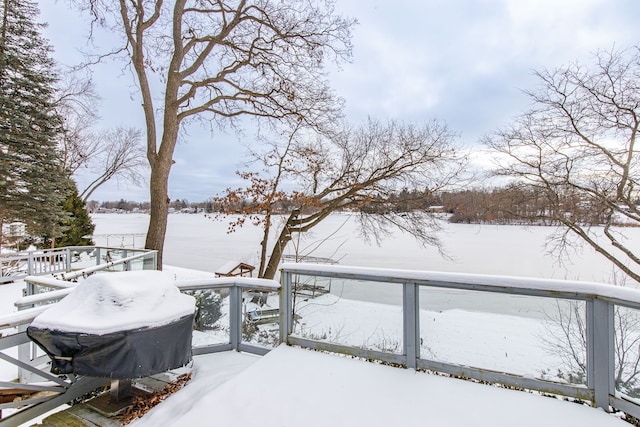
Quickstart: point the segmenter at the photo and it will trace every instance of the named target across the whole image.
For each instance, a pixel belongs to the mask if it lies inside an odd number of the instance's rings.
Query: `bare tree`
[[[138,129],[118,127],[118,128],[102,132],[92,138],[92,145],[93,151],[86,166],[91,170],[93,179],[80,194],[81,199],[86,202],[93,192],[99,187],[111,179],[123,180],[128,184],[140,185],[144,179],[142,172],[146,167],[145,152],[142,142],[142,131]]]
[[[92,144],[91,131],[92,124],[98,119],[97,108],[99,98],[92,83],[89,78],[81,78],[75,73],[69,71],[59,73],[64,77],[59,83],[55,105],[56,112],[63,118],[63,130],[60,143],[64,158],[64,168],[72,175],[87,163],[98,148],[96,144]]]
[[[125,49],[136,77],[141,96],[146,125],[147,158],[151,168],[150,187],[151,209],[146,248],[159,250],[158,265],[162,266],[162,251],[166,232],[168,208],[168,180],[180,127],[191,118],[208,117],[215,123],[223,123],[245,115],[293,122],[301,121],[318,127],[333,122],[342,105],[330,91],[323,69],[327,59],[341,61],[350,57],[350,30],[354,22],[335,15],[333,1],[297,0],[288,1],[270,0],[177,0],[171,3],[160,0],[119,0],[117,11],[110,0],[90,0],[89,5],[96,22],[109,26],[116,32],[125,35],[121,49]],[[156,111],[155,103],[158,99],[162,107]],[[162,86],[162,93],[155,92],[155,88]]]
[[[121,127],[106,131],[97,131],[93,124],[98,120],[97,109],[99,98],[90,79],[78,77],[77,73],[71,72],[61,73],[66,77],[59,85],[55,107],[56,111],[64,119],[63,130],[60,135],[60,143],[65,170],[78,181],[79,175],[89,172],[90,182],[80,193],[80,197],[85,203],[94,191],[109,180],[126,180],[128,184],[140,185],[143,181],[143,171],[147,168],[141,130]]]
[[[231,214],[236,213],[243,200],[251,201],[239,211],[243,215],[231,223],[230,230],[242,225],[247,217],[263,228],[259,277],[273,278],[284,250],[294,234],[307,232],[334,212],[341,210],[360,212],[360,225],[364,237],[379,240],[396,228],[414,235],[421,243],[442,247],[437,236],[438,222],[422,212],[397,212],[392,209],[376,209],[379,214],[365,214],[362,208],[377,203],[385,204],[390,195],[405,187],[427,189],[436,192],[460,180],[466,159],[459,154],[454,146],[455,135],[444,126],[434,121],[421,126],[369,121],[367,125],[328,135],[309,134],[297,126],[283,145],[272,144],[268,153],[253,153],[254,157],[262,162],[263,173],[250,172],[239,174],[250,182],[246,188],[227,189],[227,194],[216,201],[222,211]],[[270,234],[274,225],[273,216],[281,211],[286,213],[275,242],[270,243]]]
[[[548,208],[538,214],[564,226],[553,242],[556,250],[563,251],[576,242],[586,243],[630,277],[640,283],[640,257],[633,252],[624,236],[615,226],[620,224],[640,225],[640,212],[638,207],[640,170],[639,152],[636,145],[640,119],[640,47],[624,51],[598,52],[589,67],[573,64],[555,70],[536,73],[541,88],[528,94],[534,102],[534,108],[517,118],[509,128],[497,131],[486,139],[487,145],[494,150],[497,166],[496,174],[513,178],[515,185],[534,189],[545,196]],[[575,205],[595,219],[576,213]],[[603,227],[592,227],[595,222]]]

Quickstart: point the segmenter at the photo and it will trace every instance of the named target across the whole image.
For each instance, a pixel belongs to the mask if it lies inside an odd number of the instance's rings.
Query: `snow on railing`
[[[638,417],[640,413],[640,381],[636,381],[640,359],[640,290],[596,283],[512,277],[322,265],[284,263],[282,267],[281,341],[295,345],[371,359],[413,368],[431,370],[456,376],[586,400],[606,410],[612,407]],[[329,293],[312,301],[299,296],[297,291],[321,280],[329,283]],[[526,363],[537,365],[554,361],[533,374],[530,367],[516,368],[512,361],[519,358]],[[566,373],[554,363],[564,361],[569,364]],[[503,344],[509,338],[513,343]]]
[[[197,307],[193,344],[193,355],[232,350],[264,355],[278,343],[280,317],[277,305],[279,300],[280,284],[271,280],[234,276],[205,279],[175,281],[176,286],[182,291],[190,293],[196,297]],[[275,333],[261,333],[260,328],[264,329],[265,324],[275,325]],[[256,320],[260,316],[260,323]]]

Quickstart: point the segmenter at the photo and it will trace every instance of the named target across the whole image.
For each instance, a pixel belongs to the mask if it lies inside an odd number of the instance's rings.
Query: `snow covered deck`
[[[614,361],[613,347],[608,345],[614,336],[613,308],[617,304],[628,310],[640,310],[640,290],[610,290],[599,284],[556,282],[502,277],[338,267],[297,264],[284,266],[281,292],[279,283],[247,278],[194,278],[180,281],[175,273],[176,286],[185,291],[211,291],[220,296],[218,327],[197,332],[207,336],[194,345],[194,354],[200,354],[195,363],[195,377],[191,384],[139,421],[139,425],[196,425],[205,417],[216,425],[332,425],[380,425],[412,423],[453,426],[462,425],[564,425],[605,426],[621,425],[619,418],[591,408],[525,393],[468,382],[336,356],[281,345],[262,359],[228,350],[264,354],[278,342],[307,347],[430,370],[528,389],[592,400],[601,407],[613,407],[635,415],[635,400],[626,400],[625,389],[618,390],[609,384],[608,369]],[[533,364],[546,359],[532,350],[538,341],[511,339],[511,330],[525,336],[522,324],[532,322],[544,328],[548,319],[540,300],[526,304],[527,312],[506,313],[475,304],[463,311],[465,298],[443,308],[438,305],[437,296],[430,287],[480,293],[506,294],[538,299],[578,301],[586,323],[594,327],[586,342],[586,355],[593,372],[586,380],[568,384],[556,382],[546,373],[555,363]],[[265,329],[267,342],[261,333],[243,334],[243,315],[254,309],[243,296],[256,289],[272,294],[266,306],[279,308],[281,321]],[[309,278],[332,278],[336,294],[322,296],[333,301],[286,298],[293,293],[294,274],[301,283]],[[379,288],[395,288],[394,299],[374,301],[350,299],[349,287],[365,286],[368,298]],[[516,366],[493,366],[483,350],[487,348],[514,362],[525,356]],[[471,332],[458,340],[461,347],[450,346],[458,332]],[[441,341],[453,349],[449,354],[436,345]],[[418,306],[421,291],[428,306]],[[462,324],[447,322],[445,317],[454,320],[467,319]],[[527,317],[532,310],[542,310],[538,316]],[[304,321],[294,323],[294,310]],[[364,333],[361,341],[353,331]],[[474,355],[469,361],[459,356]],[[528,322],[517,322],[518,315]],[[329,334],[335,328],[339,336]],[[375,331],[383,332],[378,340]],[[213,351],[224,352],[204,356]]]
[[[541,396],[337,356],[282,345],[263,357],[234,352],[228,352],[197,356],[194,363],[194,377],[186,387],[167,399],[142,418],[132,423],[131,427],[141,427],[162,425],[185,426],[201,425],[204,419],[209,426],[258,425],[262,427],[366,425],[370,426],[415,425],[459,427],[473,425],[499,427],[579,426],[584,427],[623,427],[629,424],[598,409]]]

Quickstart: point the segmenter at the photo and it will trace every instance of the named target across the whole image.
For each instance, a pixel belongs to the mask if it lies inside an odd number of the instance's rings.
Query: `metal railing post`
[[[28,275],[33,275],[35,274],[34,269],[34,259],[33,252],[29,252],[28,255]]]
[[[417,358],[419,358],[419,317],[418,294],[418,284],[405,282],[403,285],[403,347],[406,358],[406,367],[412,369],[416,369]]]
[[[99,265],[101,261],[101,249],[100,247],[96,247],[95,249],[96,257],[96,265]]]
[[[29,363],[31,359],[31,343],[26,343],[18,345],[18,359],[20,362]],[[29,382],[32,378],[31,374],[26,370],[20,367],[18,369],[18,382],[23,384]],[[26,332],[27,325],[20,325],[17,332],[22,333]]]
[[[68,247],[67,246],[65,253],[65,258],[66,262],[65,267],[65,272],[67,272],[71,270],[71,249]]]
[[[280,301],[280,320],[279,324],[280,340],[281,343],[288,343],[288,337],[292,331],[292,319],[291,292],[292,286],[291,273],[286,271],[282,271],[281,276]]]
[[[610,404],[609,396],[614,393],[615,388],[614,379],[614,320],[613,305],[609,302],[594,298],[587,301],[586,319],[587,323],[587,386],[595,391],[593,405],[601,408],[608,412]]]
[[[18,361],[25,363],[29,363],[31,360],[31,351],[33,344],[31,343],[25,343],[17,346],[18,352]],[[18,382],[23,384],[28,383],[32,380],[32,374],[24,368],[20,367],[18,369]],[[27,296],[35,294],[36,287],[32,282],[25,281],[25,292]],[[28,325],[24,324],[17,327],[18,333],[25,333],[27,329]],[[31,263],[31,252],[29,255],[29,260]],[[19,307],[18,310],[24,309],[24,307]],[[34,305],[29,306],[33,307]]]
[[[239,351],[239,346],[241,342],[242,326],[242,312],[241,307],[242,301],[241,288],[235,285],[230,287],[230,338],[231,344],[236,351]]]

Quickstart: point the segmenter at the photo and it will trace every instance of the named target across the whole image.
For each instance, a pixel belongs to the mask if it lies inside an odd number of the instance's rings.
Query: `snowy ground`
[[[169,398],[130,426],[141,427],[164,425],[183,426],[207,425],[212,427],[229,425],[272,427],[295,426],[406,426],[414,425],[460,427],[474,426],[503,427],[577,426],[586,427],[624,427],[628,424],[597,409],[531,394],[370,363],[338,356],[281,346],[259,359],[233,352],[197,357],[194,364],[194,377],[186,387]]]

